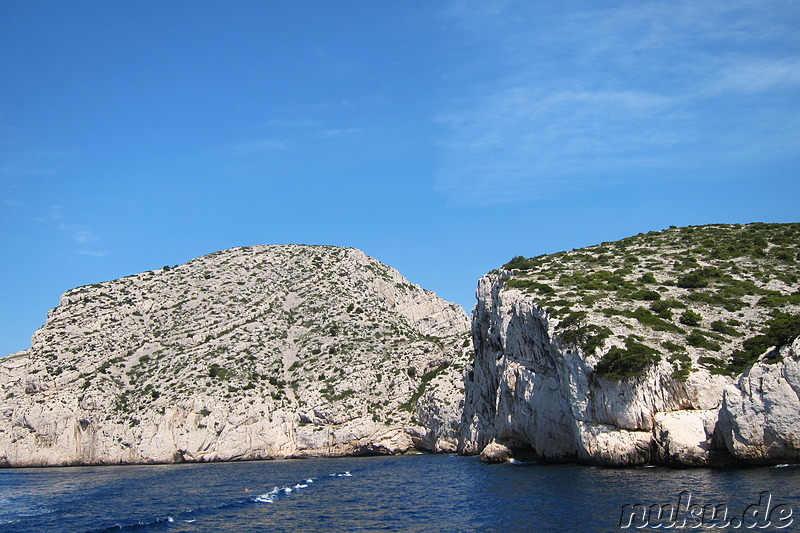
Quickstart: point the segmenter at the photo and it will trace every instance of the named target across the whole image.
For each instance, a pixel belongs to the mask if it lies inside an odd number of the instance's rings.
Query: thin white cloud
[[[98,236],[90,230],[74,225],[69,226],[62,224],[61,229],[69,233],[74,242],[81,244],[92,242],[99,240]]]
[[[0,174],[12,178],[24,178],[56,175],[62,172],[64,161],[69,158],[74,156],[75,152],[57,149],[38,149],[20,151],[12,150],[1,152],[0,156],[4,161],[0,168]]]
[[[271,119],[265,123],[269,136],[264,138],[254,139],[241,142],[235,147],[235,152],[239,155],[254,155],[285,150],[300,142],[312,139],[331,139],[344,137],[360,132],[359,128],[332,127],[322,121],[308,118],[299,118],[297,119]]]
[[[464,79],[479,80],[465,87],[433,120],[441,127],[441,154],[436,187],[454,200],[469,202],[510,202],[557,195],[570,190],[598,187],[611,180],[653,175],[652,169],[673,170],[688,158],[706,159],[710,165],[727,153],[775,152],[769,146],[796,149],[800,131],[798,121],[776,115],[771,97],[778,91],[800,87],[800,52],[795,44],[796,25],[786,13],[796,13],[787,2],[770,1],[764,6],[737,0],[726,2],[646,2],[626,5],[590,2],[546,5],[507,1],[488,10],[471,1],[452,2],[447,14],[463,37],[461,46],[472,54]],[[794,98],[784,95],[797,109],[799,92]],[[741,99],[732,110],[730,98]]]
[[[496,0],[489,2],[482,0],[453,0],[445,4],[441,12],[441,16],[452,20],[460,24],[467,26],[477,25],[486,23],[486,17],[492,17],[503,13],[512,7],[513,2],[509,0]]]
[[[264,125],[269,128],[298,129],[316,129],[324,127],[324,123],[316,119],[304,118],[299,118],[295,119],[270,119]]]
[[[356,133],[360,131],[359,129],[355,128],[333,128],[331,129],[326,129],[320,132],[319,137],[326,138],[335,138],[348,136]]]
[[[617,93],[609,92],[565,91],[551,94],[530,87],[513,87],[488,97],[481,107],[474,107],[459,114],[441,115],[435,120],[452,131],[442,145],[445,152],[438,178],[439,189],[461,199],[478,198],[482,201],[517,201],[545,195],[551,197],[556,189],[571,190],[579,186],[578,177],[585,179],[593,173],[611,165],[623,166],[650,165],[659,161],[653,154],[665,150],[677,142],[674,135],[659,128],[658,124],[670,120],[670,99],[661,95],[625,91]]]
[[[83,249],[78,252],[81,256],[82,255],[99,258],[107,256],[107,252],[105,251],[89,250],[83,250]]]
[[[744,60],[722,68],[717,74],[717,79],[709,84],[708,91],[715,94],[734,93],[754,94],[786,89],[800,89],[800,60],[789,61],[785,60]]]
[[[0,174],[12,177],[26,177],[51,176],[59,174],[63,170],[59,167],[53,166],[37,166],[34,164],[19,165],[21,164],[5,164],[0,169]]]
[[[334,127],[321,120],[306,118],[299,118],[297,119],[274,119],[267,122],[266,125],[270,130],[280,132],[279,135],[298,135],[310,138],[330,138],[346,136],[360,131],[359,129],[346,127]]]
[[[106,256],[106,251],[87,249],[86,245],[92,243],[97,243],[101,240],[98,234],[82,224],[72,222],[68,216],[64,214],[64,206],[51,206],[47,216],[37,218],[36,220],[44,223],[52,229],[62,234],[77,247],[77,254],[98,257]]]
[[[236,152],[242,155],[250,155],[256,153],[269,152],[285,150],[287,146],[286,142],[282,140],[272,139],[257,139],[240,143],[236,148]]]

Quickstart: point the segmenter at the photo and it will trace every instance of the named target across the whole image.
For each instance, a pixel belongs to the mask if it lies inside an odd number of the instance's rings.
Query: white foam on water
[[[44,508],[41,507],[36,509],[25,512],[21,512],[15,513],[19,516],[24,517],[35,517],[43,515],[52,513],[55,511],[54,509]]]
[[[167,522],[171,523],[175,522],[174,521],[173,517],[169,516],[167,518]]]
[[[274,503],[275,499],[281,494],[289,495],[293,492],[301,489],[308,488],[310,484],[314,482],[313,478],[309,478],[303,483],[296,483],[295,485],[282,487],[275,486],[272,490],[253,499],[254,502],[265,503]],[[350,475],[349,471],[342,474],[330,474],[330,476],[348,476]]]

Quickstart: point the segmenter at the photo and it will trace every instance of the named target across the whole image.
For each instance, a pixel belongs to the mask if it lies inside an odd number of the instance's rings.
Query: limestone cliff
[[[0,359],[0,463],[11,466],[197,461],[405,452],[415,447],[450,452],[456,447],[462,405],[464,364],[471,356],[468,319],[462,309],[409,282],[396,271],[354,249],[319,246],[250,246],[219,252],[180,265],[68,291],[33,338],[30,350]]]
[[[505,457],[505,448],[515,457],[612,465],[665,464],[671,465],[768,464],[797,461],[800,456],[800,349],[800,296],[797,265],[800,248],[800,224],[757,224],[741,226],[721,225],[670,229],[578,250],[529,259],[518,257],[480,280],[473,320],[475,359],[466,379],[466,397],[459,452],[484,455],[488,459]]]

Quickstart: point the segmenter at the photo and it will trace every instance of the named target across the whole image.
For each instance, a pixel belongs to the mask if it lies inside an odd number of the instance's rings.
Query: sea
[[[417,455],[283,460],[194,464],[14,469],[0,469],[0,532],[27,532],[309,532],[320,531],[343,532],[598,532],[627,530],[758,531],[800,531],[800,468],[796,465],[729,469],[607,468],[570,464],[511,463],[485,466],[474,457],[423,454]]]

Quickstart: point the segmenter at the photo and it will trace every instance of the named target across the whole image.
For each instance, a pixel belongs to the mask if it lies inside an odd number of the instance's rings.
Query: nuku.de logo
[[[727,529],[762,529],[766,528],[783,529],[790,527],[793,522],[793,509],[787,504],[773,502],[772,494],[767,491],[759,493],[758,502],[749,505],[741,512],[729,509],[727,504],[701,503],[693,502],[692,494],[688,491],[682,491],[678,496],[677,505],[672,503],[647,505],[641,504],[623,504],[619,525],[620,529]]]

